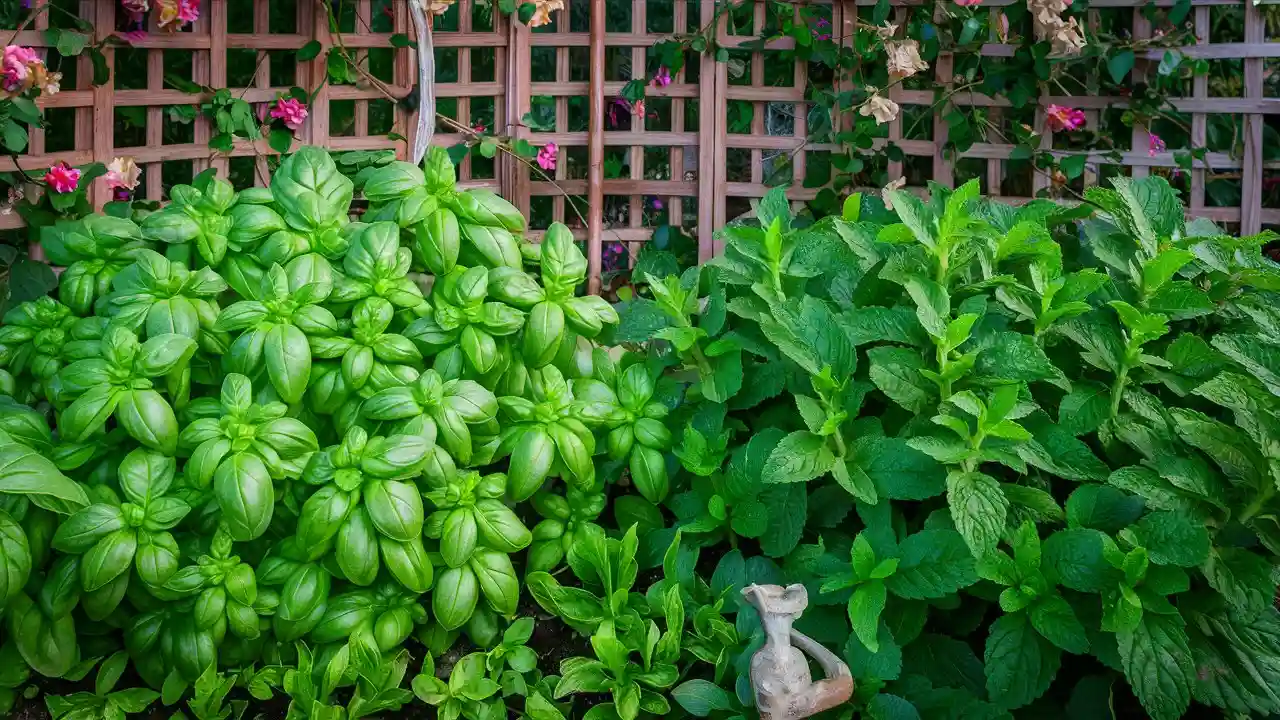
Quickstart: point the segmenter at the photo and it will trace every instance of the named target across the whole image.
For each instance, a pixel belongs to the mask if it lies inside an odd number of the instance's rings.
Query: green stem
[[[1130,369],[1128,363],[1122,363],[1121,367],[1116,377],[1112,387],[1111,409],[1110,416],[1113,421],[1118,416],[1123,392],[1127,383],[1127,376]]]
[[[936,352],[936,357],[939,369],[939,375],[944,377],[940,390],[941,396],[940,401],[943,402],[947,401],[953,393],[951,379],[945,378],[949,364],[948,351],[946,351],[944,345],[937,343],[946,341],[939,341],[935,340]]]
[[[833,437],[836,447],[838,457],[843,458],[847,456],[847,447],[840,429],[836,427]]]
[[[1242,512],[1239,518],[1239,522],[1243,524],[1251,520],[1274,495],[1276,488],[1275,483],[1265,482],[1258,494],[1254,499]]]

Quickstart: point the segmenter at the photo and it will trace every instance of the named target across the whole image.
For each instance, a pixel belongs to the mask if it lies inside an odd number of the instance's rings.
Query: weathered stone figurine
[[[852,694],[855,685],[848,666],[829,650],[791,627],[807,606],[807,592],[803,585],[794,584],[787,587],[753,584],[742,589],[743,596],[757,608],[766,636],[766,644],[752,657],[750,675],[761,720],[795,720],[808,717],[846,702]],[[813,658],[823,670],[826,678],[814,683],[805,654]]]

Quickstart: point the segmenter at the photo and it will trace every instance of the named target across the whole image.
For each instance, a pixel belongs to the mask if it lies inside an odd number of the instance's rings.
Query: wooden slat
[[[604,110],[605,38],[605,0],[590,0],[590,32],[591,40],[589,62],[591,89],[589,101],[588,177],[587,230],[588,292],[595,294],[599,292],[601,285],[602,253],[603,172],[604,152],[603,134]]]

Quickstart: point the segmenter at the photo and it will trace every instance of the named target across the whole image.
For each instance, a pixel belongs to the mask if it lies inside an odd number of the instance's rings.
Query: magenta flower
[[[536,160],[537,164],[545,171],[551,171],[555,169],[557,164],[558,148],[555,143],[549,142],[540,149],[537,155]]]
[[[1084,126],[1086,122],[1086,117],[1082,110],[1054,104],[1050,104],[1046,109],[1046,123],[1052,131],[1074,131]]]
[[[982,0],[955,0],[956,4],[962,7],[967,7],[976,6],[981,4]]]
[[[193,23],[198,20],[200,4],[198,0],[179,0],[178,9],[178,20],[183,23]]]
[[[663,210],[664,204],[661,198],[655,197],[651,201],[652,208],[655,210]]]
[[[275,106],[270,112],[270,117],[282,120],[287,128],[295,131],[299,129],[308,115],[306,107],[302,102],[295,98],[289,98],[279,97]]]
[[[1166,152],[1166,143],[1157,135],[1152,132],[1149,136],[1149,147],[1148,152],[1149,156],[1154,157],[1157,153]]]
[[[672,78],[668,69],[666,66],[661,66],[656,73],[652,82],[657,87],[665,87],[671,84]]]
[[[135,29],[130,31],[116,33],[123,41],[131,45],[132,45],[145,40],[148,35],[147,31],[143,29]]]
[[[44,177],[45,182],[58,193],[68,193],[76,191],[81,174],[80,170],[71,167],[64,162],[60,162],[51,167]]]
[[[37,53],[31,48],[14,45],[4,47],[2,63],[0,67],[0,85],[6,92],[20,92],[25,89],[31,65],[40,62]]]

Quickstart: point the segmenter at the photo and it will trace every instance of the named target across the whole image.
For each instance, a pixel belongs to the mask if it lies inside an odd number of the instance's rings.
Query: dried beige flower
[[[888,71],[891,78],[905,78],[928,69],[928,64],[922,60],[919,54],[919,45],[917,41],[909,39],[898,42],[894,41],[887,41],[883,44],[888,55]]]
[[[883,201],[886,209],[892,211],[893,208],[889,193],[891,191],[898,190],[906,185],[906,178],[903,176],[887,184],[883,189],[881,195]]]
[[[892,23],[887,23],[883,26],[877,27],[876,30],[878,36],[883,39],[891,38],[897,32],[898,26]]]
[[[564,0],[534,0],[535,10],[529,21],[529,27],[537,27],[549,24],[551,21],[551,13],[555,11],[560,11],[564,10]]]
[[[870,97],[860,106],[859,111],[861,115],[874,117],[878,125],[890,122],[897,118],[900,110],[899,104],[879,94],[878,89],[867,85],[866,90],[870,93]]]
[[[435,16],[439,16],[445,14],[448,10],[457,0],[430,0],[427,8],[427,12]]]

